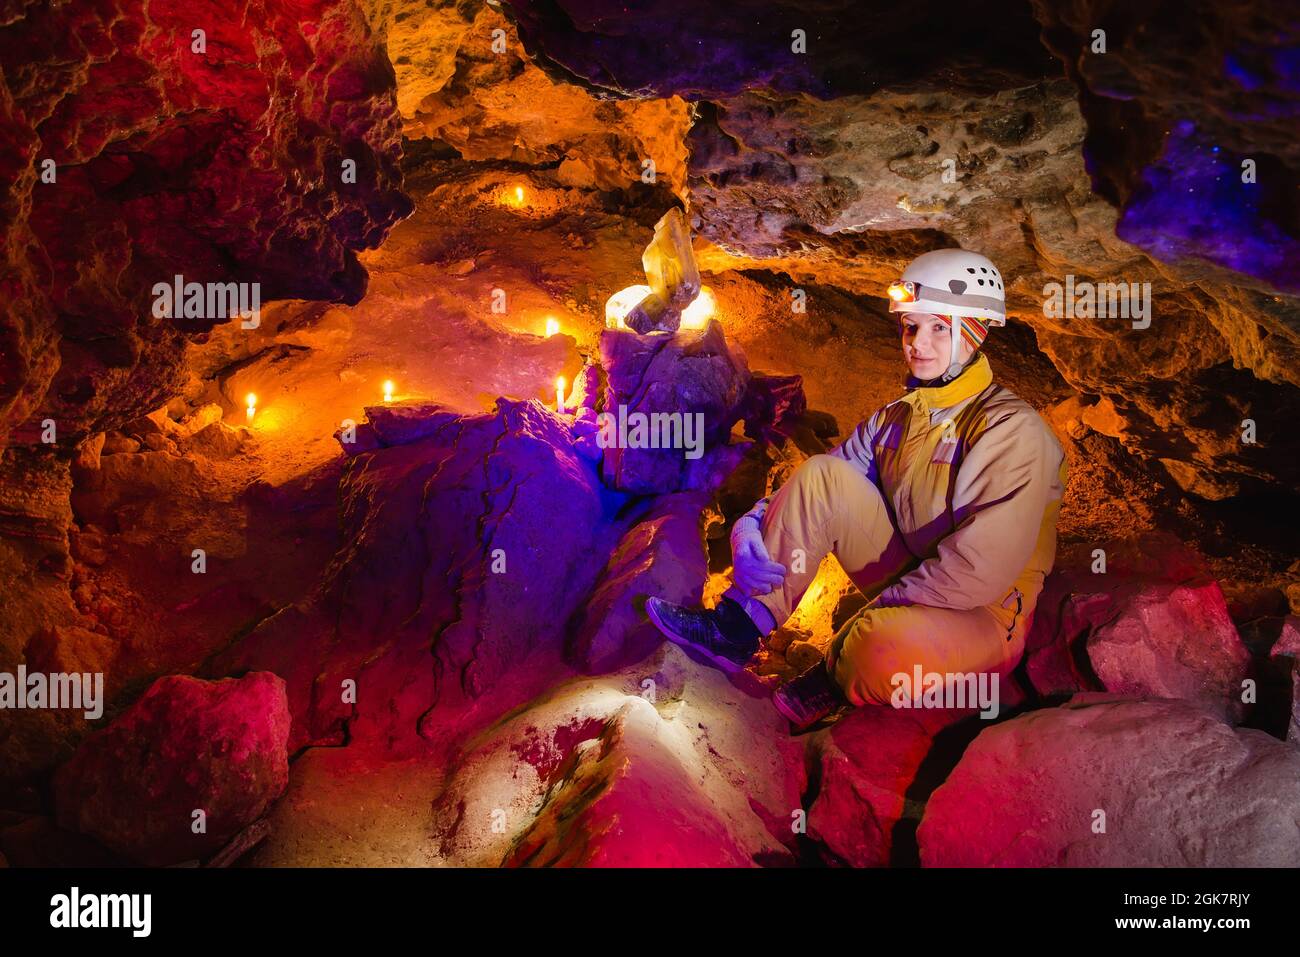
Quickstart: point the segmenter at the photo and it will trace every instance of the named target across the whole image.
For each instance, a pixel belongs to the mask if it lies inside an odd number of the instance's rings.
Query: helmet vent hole
[[[966,267],[966,271],[969,273],[974,274],[976,268],[972,267]]]

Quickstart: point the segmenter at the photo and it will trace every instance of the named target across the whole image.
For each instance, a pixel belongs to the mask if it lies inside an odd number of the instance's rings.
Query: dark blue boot
[[[759,648],[761,633],[740,605],[728,598],[722,598],[715,609],[689,608],[655,597],[646,599],[645,609],[650,620],[672,643],[698,652],[719,668],[729,673],[739,672]]]
[[[792,723],[796,730],[802,731],[842,709],[847,708],[850,704],[823,661],[780,688],[773,694],[773,702],[778,711]]]

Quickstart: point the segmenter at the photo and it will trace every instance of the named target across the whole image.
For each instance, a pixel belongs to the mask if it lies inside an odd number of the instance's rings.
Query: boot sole
[[[783,717],[789,721],[796,731],[803,731],[813,726],[823,719],[819,718],[806,722],[797,717],[786,705],[783,698],[778,694],[773,694],[772,701],[775,708]]]
[[[846,711],[845,707],[835,708],[811,720],[804,721],[797,718],[789,708],[778,690],[772,697],[772,704],[779,714],[790,722],[795,733],[800,733],[814,729],[823,724],[832,724],[840,718]]]
[[[673,632],[659,617],[655,609],[655,602],[647,601],[645,607],[646,615],[654,625],[669,641],[685,650],[692,652],[701,656],[714,666],[729,674],[737,674],[744,670],[744,663],[739,664],[732,660],[715,654],[709,650],[682,637]]]

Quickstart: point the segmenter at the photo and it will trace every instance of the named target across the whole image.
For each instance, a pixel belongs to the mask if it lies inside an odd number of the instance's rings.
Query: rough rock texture
[[[283,680],[265,672],[212,683],[186,676],[163,677],[105,729],[89,737],[54,777],[55,802],[59,826],[95,837],[107,847],[140,863],[164,865],[210,856],[255,819],[284,791],[288,778],[287,742],[290,722]],[[206,812],[205,833],[193,833],[196,809]]]
[[[1045,583],[1026,642],[1027,672],[1036,690],[1044,696],[1083,690],[1194,700],[1235,718],[1242,714],[1243,683],[1251,658],[1229,615],[1224,596],[1198,556],[1165,533],[1060,549],[1057,565]],[[1094,549],[1105,551],[1105,573],[1093,573],[1100,565]]]
[[[922,863],[926,866],[1293,867],[1300,865],[1300,835],[1294,813],[1300,798],[1300,750],[1256,729],[1233,729],[1210,712],[1181,701],[1115,699],[1082,694],[1063,707],[1032,712],[984,731],[966,750],[955,770],[930,798],[917,833]]]
[[[645,597],[651,595],[682,604],[698,604],[708,569],[700,521],[708,496],[696,491],[658,497],[645,515],[621,539],[584,607],[569,645],[568,656],[584,673],[605,673],[640,660],[661,644],[664,638],[646,618],[643,609]]]
[[[1300,744],[1300,619],[1295,616],[1286,616],[1279,638],[1270,651],[1270,656],[1275,659],[1279,659],[1289,665],[1291,681],[1291,715],[1286,737],[1288,741]]]
[[[963,730],[954,729],[958,738],[969,740],[985,726],[979,719],[969,721],[976,712],[966,710],[896,709],[889,707],[860,708],[827,729],[816,733],[807,743],[817,786],[816,797],[808,812],[808,837],[822,846],[822,856],[833,862],[855,867],[884,867],[915,854],[914,831],[929,792],[941,778],[933,765],[936,735],[962,722]]]
[[[601,359],[608,378],[603,405],[613,435],[624,428],[618,423],[628,421],[626,445],[621,435],[615,447],[606,447],[601,470],[605,481],[612,488],[642,494],[663,493],[710,486],[711,476],[724,479],[739,458],[724,445],[733,425],[740,419],[750,375],[743,353],[728,343],[720,323],[709,323],[704,330],[642,336],[631,331],[607,330],[600,339]],[[660,424],[672,420],[650,418],[656,415],[676,417],[677,429],[665,436]],[[640,440],[632,432],[638,419],[643,422]],[[690,437],[696,448],[683,446]],[[728,461],[719,468],[719,456]]]
[[[262,302],[292,296],[355,302],[365,292],[365,276],[354,251],[376,245],[412,205],[399,190],[399,133],[392,70],[353,0],[256,0],[237,18],[223,4],[195,0],[168,13],[135,7],[9,3],[0,30],[0,117],[8,145],[3,163],[6,320],[0,328],[0,438],[24,420],[53,416],[66,440],[79,438],[88,429],[115,426],[155,408],[178,391],[183,339],[225,318],[154,319],[152,286],[181,273],[187,282],[260,282]],[[345,158],[356,161],[355,183],[341,181]],[[205,30],[206,52],[194,52],[193,29]],[[44,160],[53,160],[56,182],[41,181]]]
[[[399,750],[445,734],[445,705],[473,702],[540,648],[558,665],[567,621],[590,592],[621,529],[613,519],[624,497],[603,488],[591,465],[574,454],[565,422],[538,403],[500,401],[496,414],[458,416],[430,409],[433,430],[416,429],[394,409],[384,409],[380,422],[400,421],[411,442],[360,453],[351,459],[340,484],[341,544],[316,594],[268,619],[208,665],[216,675],[252,668],[273,670],[285,678],[294,722],[291,747],[343,737],[387,742]],[[346,695],[346,682],[356,682],[355,701]]]
[[[674,646],[666,646],[659,656],[617,674],[565,683],[468,744],[434,810],[434,828],[446,861],[463,865],[549,866],[745,866],[793,863],[794,813],[800,807],[803,773],[799,745],[786,736],[785,723],[762,697],[751,697],[714,670],[696,665]]]
[[[408,138],[425,137],[446,143],[468,160],[507,160],[535,165],[556,164],[558,180],[566,185],[630,191],[646,182],[659,183],[681,196],[685,188],[687,104],[679,98],[603,101],[579,86],[549,78],[525,51],[512,24],[493,6],[404,0],[368,0],[371,23],[383,31],[398,80],[398,103]],[[654,178],[646,181],[645,161],[652,161]]]
[[[672,93],[716,98],[761,85],[784,91],[803,91],[825,97],[872,90],[881,84],[932,85],[937,80],[966,89],[995,89],[1035,75],[1052,64],[1037,39],[1038,29],[1028,9],[1017,10],[985,0],[967,5],[959,18],[942,2],[921,2],[909,8],[904,18],[888,0],[833,0],[813,7],[788,0],[743,0],[721,7],[671,0],[647,0],[633,9],[596,0],[516,0],[508,6],[529,49],[537,51],[546,67],[606,95],[668,96]],[[795,29],[803,29],[806,53],[795,50]],[[924,43],[915,42],[917,23],[927,23]]]
[[[1156,28],[1152,25],[1163,8],[1153,0],[1139,0],[1120,11],[1085,0],[1068,4],[1033,2],[1045,43],[1059,55],[1080,91],[1080,106],[1089,124],[1085,149],[1097,190],[1122,206],[1118,234],[1164,261],[1194,256],[1261,279],[1293,294],[1300,292],[1300,228],[1293,191],[1300,164],[1300,146],[1294,133],[1300,112],[1300,84],[1293,69],[1300,30],[1292,9],[1247,3],[1222,4],[1199,0]],[[1242,162],[1250,158],[1257,168],[1254,183],[1242,183]],[[1094,30],[1105,29],[1105,51],[1094,51]]]

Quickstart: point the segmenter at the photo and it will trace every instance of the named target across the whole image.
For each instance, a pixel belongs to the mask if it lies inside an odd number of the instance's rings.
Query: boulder
[[[194,432],[184,443],[185,450],[210,459],[221,460],[230,458],[239,452],[250,433],[247,429],[230,427],[221,421],[215,421]]]
[[[1127,700],[1106,695],[1080,694],[1064,706],[1031,712],[984,730],[967,749],[949,778],[931,795],[916,835],[923,866],[954,867],[1300,867],[1300,750],[1257,729],[1233,729],[1212,709],[1185,701],[1151,699]]]
[[[278,676],[260,671],[235,680],[207,681],[180,675],[161,677],[109,726],[85,739],[69,762],[58,769],[53,784],[57,820],[61,827],[94,837],[106,847],[141,864],[161,866],[211,855],[265,811],[287,786],[289,719],[284,683]],[[204,811],[205,833],[195,833],[196,811]]]
[[[863,707],[855,710],[832,726],[811,736],[808,747],[817,794],[808,811],[808,834],[829,861],[856,867],[884,867],[914,855],[914,831],[926,798],[940,780],[933,765],[936,735],[959,724],[967,730],[956,734],[964,744],[985,726],[971,709],[897,709],[890,707]],[[955,756],[944,767],[955,764]]]
[[[394,441],[419,434],[421,438],[356,454],[347,461],[340,485],[340,545],[317,592],[263,622],[208,664],[212,676],[273,669],[286,679],[293,720],[292,747],[345,740],[375,742],[390,749],[424,751],[430,742],[453,735],[456,718],[517,671],[538,682],[562,668],[569,621],[585,602],[625,527],[616,517],[627,498],[604,487],[589,463],[575,453],[568,421],[535,401],[502,400],[493,414],[455,415],[430,405],[423,421],[406,405],[377,413],[381,432]],[[354,682],[355,701],[343,692]]]
[[[706,867],[793,864],[794,829],[804,781],[800,747],[787,736],[786,723],[763,697],[751,697],[715,670],[698,665],[668,644],[656,657],[614,675],[571,681],[553,689],[475,742],[459,757],[445,789],[434,803],[434,832],[445,860],[453,865]]]
[[[658,498],[649,511],[621,539],[590,598],[586,602],[569,649],[569,657],[585,673],[602,673],[639,661],[663,642],[663,637],[645,616],[643,608],[645,596],[652,595],[683,604],[699,603],[707,569],[701,526],[702,512],[707,499],[702,493],[680,493]]]
[[[605,330],[600,339],[601,359],[607,375],[603,422],[609,430],[602,470],[605,483],[613,488],[640,494],[662,494],[699,486],[702,457],[686,457],[725,445],[734,423],[740,418],[750,375],[743,355],[729,348],[720,324],[713,321],[703,330],[644,336],[625,330]],[[653,424],[658,422],[678,424],[677,431],[666,438],[680,447],[688,437],[699,446],[695,449],[647,447],[662,434]],[[702,434],[687,434],[686,428],[702,422]],[[634,429],[640,415],[646,417],[639,438]],[[656,414],[675,418],[649,419]],[[699,416],[687,423],[686,416]]]
[[[1034,688],[1043,696],[1091,690],[1201,701],[1237,719],[1243,712],[1242,683],[1249,673],[1250,656],[1231,619],[1223,594],[1198,555],[1166,533],[1153,533],[1120,541],[1062,549],[1039,598],[1026,642],[1027,673]],[[1095,546],[1105,551],[1105,572],[1093,573],[1101,559],[1092,557]]]

